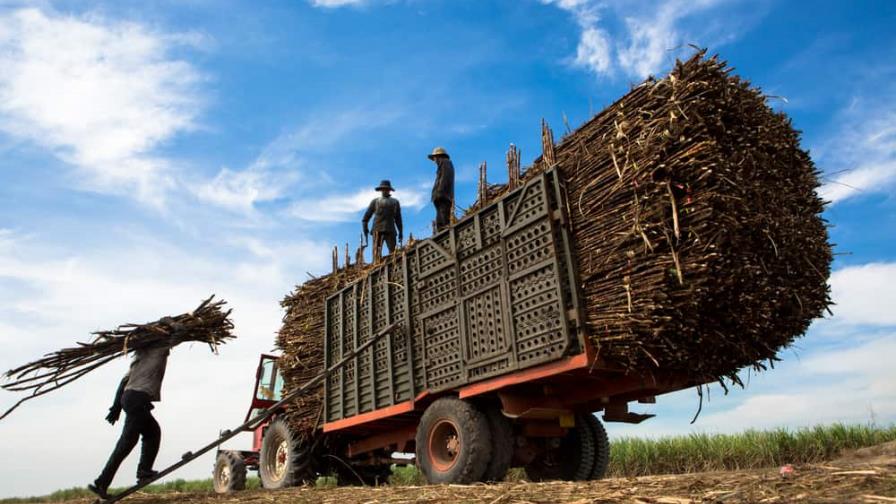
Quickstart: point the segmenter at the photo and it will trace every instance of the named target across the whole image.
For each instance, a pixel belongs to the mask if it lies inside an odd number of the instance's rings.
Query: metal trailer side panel
[[[550,362],[582,351],[574,266],[571,255],[565,214],[566,200],[556,173],[550,170],[432,238],[424,240],[367,272],[363,278],[327,299],[326,348],[328,363],[350,352],[388,324],[399,322],[405,336],[389,336],[360,354],[346,376],[326,385],[326,422],[332,422],[406,403],[424,392],[437,393]]]

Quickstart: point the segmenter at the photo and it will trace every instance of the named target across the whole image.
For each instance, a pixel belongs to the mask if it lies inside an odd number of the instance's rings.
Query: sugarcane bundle
[[[0,418],[4,418],[24,402],[58,389],[82,377],[88,373],[122,356],[140,349],[161,345],[173,346],[185,342],[207,343],[214,353],[218,346],[235,337],[232,333],[233,324],[229,317],[232,310],[224,310],[225,300],[215,301],[212,295],[191,312],[163,318],[156,321],[143,324],[128,324],[120,326],[113,330],[93,332],[95,336],[89,344],[79,342],[77,346],[52,352],[42,358],[8,371],[4,375],[7,382],[1,386],[7,391],[31,393],[5,412]]]
[[[324,369],[324,308],[327,297],[360,276],[369,266],[355,264],[339,270],[335,273],[311,279],[298,287],[281,301],[281,305],[285,310],[282,327],[278,333],[276,343],[282,354],[279,360],[279,368],[286,384],[284,393],[288,393],[290,389],[300,386],[320,374]],[[317,425],[322,406],[322,388],[315,388],[297,398],[290,406],[288,419],[293,430],[302,437],[310,435]]]
[[[818,196],[819,174],[786,115],[771,110],[764,95],[715,57],[706,59],[702,52],[685,62],[678,62],[666,79],[645,81],[561,141],[554,149],[555,163],[540,158],[524,178],[555,165],[565,180],[587,326],[601,358],[609,364],[637,370],[682,372],[701,380],[728,378],[738,383],[737,371],[747,365],[762,368],[824,313],[830,302],[828,284],[832,254],[822,213],[825,204]]]

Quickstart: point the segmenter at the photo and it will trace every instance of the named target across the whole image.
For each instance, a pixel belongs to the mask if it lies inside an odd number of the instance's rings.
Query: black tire
[[[595,480],[602,479],[606,475],[609,465],[610,445],[607,433],[605,427],[596,416],[592,414],[584,415],[595,441],[595,457],[590,479]]]
[[[259,458],[259,474],[263,488],[269,489],[277,489],[290,487],[305,483],[312,480],[310,449],[302,444],[283,419],[276,419],[266,429],[263,437]]]
[[[213,486],[216,493],[230,493],[236,491],[244,490],[246,486],[247,469],[244,460],[239,452],[227,451],[220,451],[217,456],[213,472]]]
[[[468,402],[453,398],[442,398],[431,404],[424,413],[418,426],[416,437],[416,457],[417,465],[429,483],[437,484],[444,483],[468,484],[479,481],[484,474],[491,455],[491,445],[488,422],[485,415]]]
[[[586,416],[579,414],[576,418],[576,425],[568,430],[567,434],[559,440],[559,447],[549,447],[525,467],[525,471],[528,478],[533,481],[563,480],[570,481],[582,481],[591,479],[595,461],[595,438]]]
[[[496,482],[503,481],[511,464],[514,449],[513,440],[513,427],[509,419],[503,415],[498,405],[487,407],[486,414],[491,436],[491,456],[482,479],[483,482]]]

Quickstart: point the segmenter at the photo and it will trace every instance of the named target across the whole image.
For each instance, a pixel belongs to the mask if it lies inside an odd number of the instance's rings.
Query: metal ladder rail
[[[340,369],[347,364],[360,353],[370,347],[382,337],[392,332],[400,324],[396,322],[386,327],[372,338],[352,351],[335,364],[285,396],[279,401],[249,420],[234,429],[223,431],[219,438],[194,452],[188,452],[183,455],[181,460],[159,472],[155,477],[142,483],[131,487],[106,499],[96,499],[97,504],[107,504],[116,502],[134,493],[173,472],[206,453],[243,432],[253,429],[276,413],[282,407],[310,388],[319,384],[332,373]]]

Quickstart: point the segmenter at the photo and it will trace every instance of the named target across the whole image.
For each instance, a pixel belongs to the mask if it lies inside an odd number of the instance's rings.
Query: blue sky
[[[775,97],[772,105],[790,115],[826,179],[821,193],[832,202],[826,213],[838,254],[832,279],[835,316],[817,322],[772,372],[750,376],[749,388],[724,395],[716,387],[696,424],[689,423],[698,404],[693,390],[664,397],[643,410],[659,416],[639,426],[610,424],[610,434],[648,436],[696,431],[712,432],[842,421],[887,423],[896,419],[896,372],[888,360],[896,353],[896,206],[893,196],[896,185],[896,4],[888,2],[533,0],[506,1],[374,0],[118,2],[0,0],[0,337],[2,370],[89,336],[89,331],[185,311],[213,291],[233,304],[239,339],[212,357],[205,348],[179,348],[173,353],[158,415],[163,431],[162,465],[239,421],[247,408],[257,353],[271,350],[282,313],[277,302],[309,273],[326,272],[332,245],[358,242],[360,216],[379,179],[390,178],[404,207],[407,234],[426,235],[433,212],[426,195],[434,170],[424,154],[443,144],[456,162],[459,206],[473,202],[477,165],[487,160],[493,181],[503,181],[503,156],[510,142],[521,147],[525,165],[540,153],[540,118],[546,118],[557,135],[577,126],[649,74],[662,75],[695,44],[719,53],[745,77]],[[101,467],[119,432],[102,421],[118,377],[128,365],[124,359],[47,398],[27,405],[0,424],[0,452],[15,455],[17,470],[0,472],[0,496],[36,494],[89,482]],[[179,477],[209,476],[211,458],[186,467]],[[115,483],[129,483],[136,461],[125,463]]]

